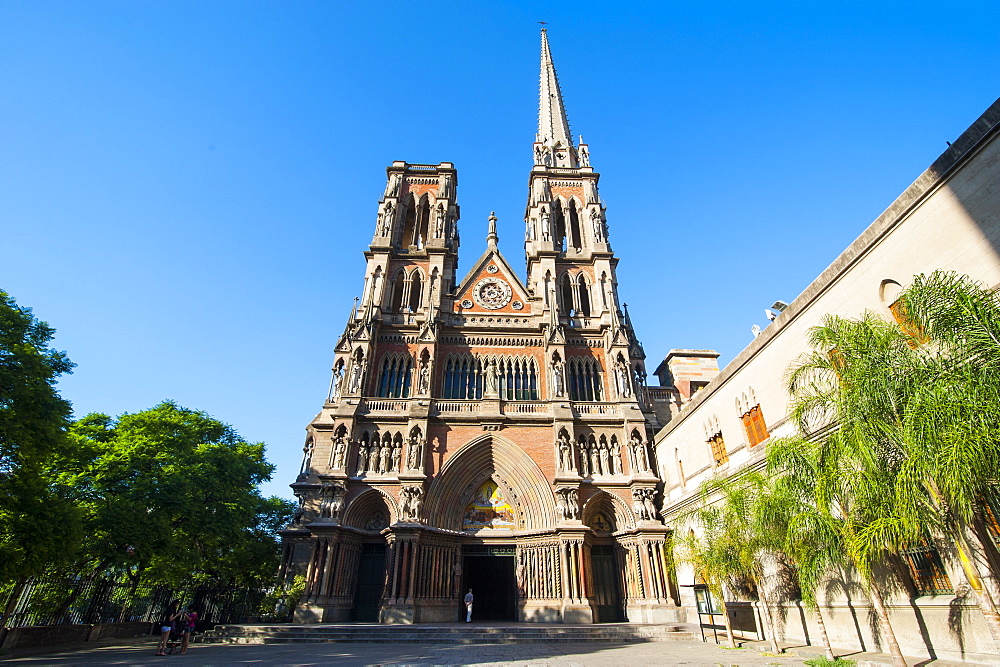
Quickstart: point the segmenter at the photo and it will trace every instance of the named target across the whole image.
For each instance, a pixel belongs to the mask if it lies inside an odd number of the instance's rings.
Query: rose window
[[[512,293],[509,285],[505,282],[496,278],[486,278],[478,282],[473,292],[473,299],[482,307],[491,310],[499,309],[507,305],[510,301]]]

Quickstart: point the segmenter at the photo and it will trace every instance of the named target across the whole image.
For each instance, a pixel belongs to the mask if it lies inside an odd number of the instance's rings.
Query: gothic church
[[[308,429],[302,471],[292,487],[301,504],[294,523],[284,530],[283,577],[305,574],[308,588],[295,613],[297,622],[376,621],[386,623],[459,621],[465,590],[474,589],[476,620],[583,623],[620,621],[657,622],[677,620],[678,594],[670,574],[668,531],[656,514],[661,485],[650,444],[658,422],[646,384],[645,355],[618,300],[614,255],[587,145],[573,142],[545,31],[541,35],[540,109],[525,217],[526,285],[497,249],[496,217],[490,216],[485,250],[465,277],[458,280],[457,173],[453,165],[391,164],[370,247],[362,296],[337,344],[329,397]]]

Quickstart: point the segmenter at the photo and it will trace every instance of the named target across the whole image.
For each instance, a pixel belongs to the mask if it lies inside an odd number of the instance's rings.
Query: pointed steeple
[[[562,96],[547,37],[547,31],[543,28],[541,32],[541,52],[539,106],[539,123],[535,146],[535,164],[553,167],[568,168],[575,168],[579,166],[576,148],[573,144]]]

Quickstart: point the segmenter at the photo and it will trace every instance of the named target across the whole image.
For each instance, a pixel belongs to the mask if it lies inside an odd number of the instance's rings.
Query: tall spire
[[[564,104],[547,37],[547,31],[543,27],[541,35],[540,89],[539,96],[539,123],[535,146],[535,164],[567,168],[574,168],[579,166],[576,152],[570,132]]]

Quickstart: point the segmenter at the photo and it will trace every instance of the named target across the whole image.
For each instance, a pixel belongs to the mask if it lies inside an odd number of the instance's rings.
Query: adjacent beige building
[[[696,500],[700,483],[714,475],[728,476],[749,466],[761,465],[770,438],[791,433],[784,370],[807,348],[808,331],[827,314],[855,317],[867,310],[892,318],[889,307],[914,275],[944,268],[966,274],[992,287],[1000,286],[1000,101],[996,102],[766,328],[710,382],[691,391],[691,378],[666,373],[672,366],[682,372],[700,364],[711,375],[711,354],[697,358],[697,351],[673,351],[657,371],[679,398],[655,438],[659,477],[665,481],[662,515],[667,525],[675,525],[678,516]],[[943,543],[937,552],[915,553],[904,557],[892,576],[898,580],[900,593],[891,602],[892,620],[905,655],[998,662],[990,635],[970,594],[954,588],[963,581],[958,564]],[[880,646],[866,598],[847,589],[824,600],[822,611],[834,644],[878,651]],[[786,640],[819,642],[810,614],[788,602],[782,625]],[[681,566],[677,573],[682,603],[694,621],[693,572]],[[688,353],[679,365],[677,353]]]

